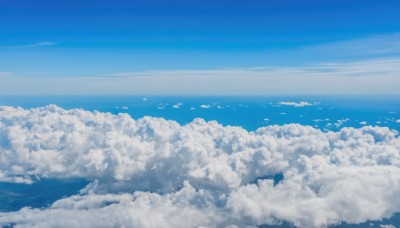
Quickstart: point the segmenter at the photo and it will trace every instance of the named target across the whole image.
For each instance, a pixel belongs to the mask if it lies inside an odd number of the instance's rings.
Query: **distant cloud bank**
[[[400,139],[397,132],[384,127],[343,128],[336,132],[323,132],[314,128],[297,124],[262,127],[251,133],[239,127],[223,126],[214,121],[207,122],[199,118],[186,125],[159,118],[146,117],[135,120],[128,115],[85,111],[80,109],[66,110],[53,105],[40,108],[28,109],[0,106],[0,180],[8,182],[32,183],[31,177],[54,178],[81,177],[91,181],[81,194],[61,199],[45,209],[24,208],[19,211],[0,213],[0,226],[14,225],[46,227],[66,226],[70,227],[123,226],[146,227],[222,227],[226,226],[243,227],[247,225],[278,224],[283,220],[299,227],[322,227],[343,222],[358,223],[390,217],[400,209]],[[285,178],[278,184],[266,177],[281,173]]]

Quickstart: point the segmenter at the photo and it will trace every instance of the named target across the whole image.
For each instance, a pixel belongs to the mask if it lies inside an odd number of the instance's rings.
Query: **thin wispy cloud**
[[[364,61],[327,63],[310,65],[298,67],[268,67],[201,70],[154,70],[135,72],[127,72],[95,76],[73,77],[18,77],[18,79],[0,81],[0,89],[4,94],[28,91],[32,93],[39,93],[43,90],[51,94],[69,94],[73,93],[88,94],[104,93],[109,94],[194,94],[256,94],[263,95],[274,94],[336,94],[395,93],[399,93],[397,88],[400,83],[400,58],[393,58],[389,59],[377,59]],[[32,84],[36,85],[33,92]],[[54,88],[54,91],[49,91],[49,88]]]
[[[386,75],[400,72],[400,58],[393,58],[391,59],[378,59],[362,61],[348,62],[339,62],[323,63],[305,66],[295,67],[265,67],[243,68],[230,68],[206,70],[152,70],[137,72],[126,72],[111,74],[101,75],[97,77],[124,78],[151,77],[200,77],[204,78],[209,77],[220,77],[227,76],[231,77],[235,76],[252,77],[266,77],[299,76],[319,76],[323,77],[332,76],[355,76]]]
[[[39,42],[28,44],[22,45],[19,47],[39,47],[54,46],[58,44],[57,42],[45,41],[41,41]]]
[[[319,49],[322,51],[330,52],[332,51],[340,53],[355,55],[366,55],[370,56],[374,54],[400,54],[400,33],[392,33],[394,34],[378,35],[372,36],[364,38],[348,40],[319,45],[316,45],[312,47],[307,47],[314,50]]]
[[[13,75],[13,72],[1,72],[0,70],[0,77],[8,77]]]

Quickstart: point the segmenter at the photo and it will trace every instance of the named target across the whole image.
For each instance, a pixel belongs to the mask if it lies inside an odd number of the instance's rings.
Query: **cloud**
[[[115,78],[131,78],[154,77],[173,78],[199,78],[207,79],[217,77],[225,77],[234,79],[237,77],[253,78],[264,77],[277,77],[278,75],[281,77],[318,77],[322,76],[327,77],[338,77],[361,76],[371,76],[369,75],[380,76],[394,73],[400,71],[400,58],[379,58],[378,59],[374,59],[344,62],[327,62],[295,67],[286,67],[272,66],[245,68],[228,68],[201,70],[150,70],[139,72],[127,72],[104,75],[104,77]]]
[[[389,224],[382,225],[384,224],[380,225],[380,228],[396,228],[396,226]]]
[[[13,75],[13,73],[11,72],[0,72],[0,77],[8,77]]]
[[[94,58],[92,62],[87,60],[86,73],[82,73],[82,69],[77,65],[82,61],[72,61],[72,67],[80,71],[66,70],[64,64],[49,64],[53,67],[36,63],[33,71],[24,66],[9,70],[14,71],[17,77],[0,78],[0,93],[8,95],[13,94],[134,94],[204,95],[237,95],[314,94],[399,94],[398,89],[396,85],[400,84],[400,50],[399,33],[391,34],[310,46],[274,51],[268,54],[264,52],[254,53],[247,53],[247,61],[241,65],[250,67],[236,68],[222,68],[206,66],[197,57],[192,61],[194,68],[178,70],[179,66],[173,66],[169,69],[164,66],[154,67],[159,70],[120,71],[124,66],[118,66],[127,56],[122,54],[121,61],[117,60],[106,69],[114,68],[114,72],[102,72],[95,59],[107,59],[111,54],[107,51],[102,58]],[[34,47],[57,45],[57,42],[45,41],[24,45]],[[20,61],[30,55],[23,54],[24,50],[19,50],[21,58],[15,57],[13,65],[17,66],[27,61]],[[47,61],[37,61],[41,63],[54,62],[54,55],[42,57]],[[144,57],[140,53],[131,55],[127,53],[132,59]],[[224,60],[222,65],[229,65],[230,60]],[[262,65],[267,61],[272,65]],[[86,53],[87,57],[94,55]],[[122,53],[113,53],[118,56]],[[293,65],[294,58],[297,64]]]
[[[213,207],[206,207],[188,203],[191,201],[195,201],[199,198],[205,197],[204,193],[197,191],[185,181],[183,188],[174,193],[164,195],[142,192],[137,192],[133,194],[126,193],[117,195],[113,194],[96,195],[74,196],[57,201],[46,210],[32,209],[25,208],[18,212],[14,213],[8,213],[6,217],[4,213],[0,213],[0,224],[10,224],[9,221],[15,221],[20,225],[24,226],[49,227],[161,227],[191,227],[225,225],[223,220],[219,219],[224,216]]]
[[[85,226],[118,226],[159,227],[235,226],[275,224],[285,221],[299,227],[322,227],[343,222],[356,223],[387,218],[400,210],[400,139],[397,132],[384,127],[341,128],[336,132],[331,131],[323,132],[314,128],[297,124],[265,126],[251,133],[239,127],[223,126],[214,121],[206,122],[199,118],[184,126],[161,118],[146,117],[135,120],[126,114],[113,115],[109,113],[91,112],[78,109],[66,110],[53,105],[40,108],[28,109],[0,106],[0,181],[28,183],[34,181],[31,177],[52,178],[82,177],[92,182],[82,190],[82,194],[58,200],[51,207],[39,209],[24,208],[19,211],[0,213],[0,225],[12,224],[25,226],[32,225],[43,227],[56,226],[80,227]],[[285,178],[278,184],[268,178],[280,172]]]
[[[178,103],[172,106],[172,107],[176,109],[178,109],[184,104],[180,103]]]
[[[372,36],[364,38],[343,41],[325,44],[308,47],[309,51],[313,51],[321,54],[324,53],[337,53],[338,55],[349,56],[386,56],[395,55],[400,53],[400,33],[395,33],[393,34]]]
[[[377,93],[390,94],[398,94],[398,89],[396,85],[400,84],[400,58],[395,58],[345,62],[331,62],[295,67],[270,67],[199,70],[155,70],[127,73],[118,73],[111,75],[104,75],[80,77],[81,76],[72,77],[24,76],[4,78],[0,78],[0,90],[2,94],[44,94],[98,94],[101,89],[101,94],[132,94],[132,90],[136,94],[189,94],[193,95],[208,94],[220,94],[229,95],[246,94],[250,95],[281,94],[369,94]]]
[[[337,122],[333,124],[337,127],[337,128],[342,126],[344,124],[350,120],[349,118],[342,118],[344,119],[340,119],[336,121]]]
[[[280,102],[277,104],[282,105],[291,106],[298,107],[311,106],[314,104],[307,102],[302,101],[300,102]]]
[[[40,42],[29,44],[23,45],[20,47],[41,47],[50,46],[54,46],[58,44],[57,42],[46,41],[42,41]]]
[[[211,107],[212,106],[208,105],[202,104],[204,105],[200,105],[200,108],[207,109]]]

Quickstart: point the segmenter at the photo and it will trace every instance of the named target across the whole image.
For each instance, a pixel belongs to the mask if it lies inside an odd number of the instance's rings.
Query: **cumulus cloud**
[[[33,182],[31,177],[50,178],[82,177],[92,182],[77,195],[58,200],[48,208],[38,209],[24,208],[19,211],[0,213],[0,225],[15,224],[25,226],[66,226],[70,227],[135,225],[139,227],[210,227],[276,224],[285,221],[299,227],[322,227],[343,222],[357,223],[389,217],[400,210],[400,141],[397,132],[384,127],[343,128],[336,132],[323,132],[314,128],[297,124],[266,126],[250,132],[239,127],[223,126],[214,121],[206,122],[199,118],[186,125],[159,118],[146,117],[135,120],[128,115],[85,111],[80,109],[66,110],[53,105],[45,107],[32,109],[0,107],[0,181],[27,183]],[[285,178],[277,184],[269,178],[280,172]]]
[[[312,106],[313,104],[308,102],[302,101],[300,102],[280,102],[277,104],[281,105],[292,106],[297,107]]]
[[[185,181],[183,188],[174,193],[162,195],[146,192],[113,194],[74,196],[57,201],[48,208],[44,210],[25,208],[17,212],[6,213],[0,213],[0,224],[16,224],[9,221],[17,222],[21,227],[30,227],[34,224],[35,227],[183,227],[198,227],[205,226],[212,227],[229,225],[223,218],[226,216],[214,206],[203,206],[198,203],[193,203],[206,196],[203,191],[197,191]]]
[[[200,108],[207,109],[211,107],[212,106],[208,105],[202,104],[204,105],[200,105]]]

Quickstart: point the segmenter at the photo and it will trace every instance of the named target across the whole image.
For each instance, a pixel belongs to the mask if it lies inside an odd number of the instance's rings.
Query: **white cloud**
[[[389,224],[384,224],[380,225],[380,228],[396,228],[396,226]]]
[[[43,41],[35,43],[24,45],[20,46],[22,47],[38,47],[53,46],[59,44],[56,42],[46,41]]]
[[[204,105],[200,105],[200,108],[207,109],[211,107],[212,106],[208,105],[202,104]]]
[[[96,195],[74,196],[57,201],[46,210],[24,208],[18,212],[7,213],[0,213],[0,224],[8,224],[15,222],[24,227],[28,226],[43,227],[168,227],[179,227],[222,226],[229,225],[222,220],[223,216],[213,207],[207,207],[194,203],[188,203],[198,201],[198,198],[203,198],[207,197],[204,192],[196,191],[189,183],[184,183],[184,187],[180,190],[174,193],[164,195],[142,192],[137,192],[133,194],[126,193],[117,195],[113,194]]]
[[[184,104],[180,103],[178,103],[172,106],[172,107],[176,109],[178,109]]]
[[[398,119],[397,118],[396,123],[400,123],[400,119]]]
[[[331,120],[328,118],[324,118],[326,119],[314,119],[313,121],[317,123],[323,122],[326,121],[324,122]]]
[[[333,124],[337,127],[337,128],[342,126],[344,124],[350,120],[349,118],[342,118],[344,119],[340,119],[336,121],[337,122]]]
[[[384,127],[343,128],[335,132],[330,131],[324,132],[314,128],[297,124],[266,126],[251,133],[239,127],[223,126],[214,121],[209,122],[199,119],[183,126],[173,121],[150,117],[134,120],[128,115],[84,111],[79,109],[65,110],[55,106],[48,106],[43,108],[27,109],[0,106],[0,181],[30,183],[30,176],[53,178],[82,177],[93,182],[82,190],[83,195],[58,200],[50,207],[42,209],[25,208],[19,211],[0,213],[0,225],[15,224],[24,226],[33,225],[42,227],[57,226],[79,227],[86,226],[110,226],[167,227],[226,226],[231,224],[236,226],[270,224],[286,221],[300,227],[321,227],[342,222],[357,223],[389,217],[400,210],[400,140],[396,132]],[[265,180],[261,177],[282,173],[285,179],[274,187],[273,180]]]
[[[165,109],[168,105],[169,104],[159,103],[157,106],[158,109],[161,110]]]
[[[368,123],[366,121],[362,121],[358,123],[361,125],[366,125]]]
[[[292,106],[297,107],[312,106],[313,104],[308,102],[302,101],[300,102],[280,102],[277,104],[281,105]]]

